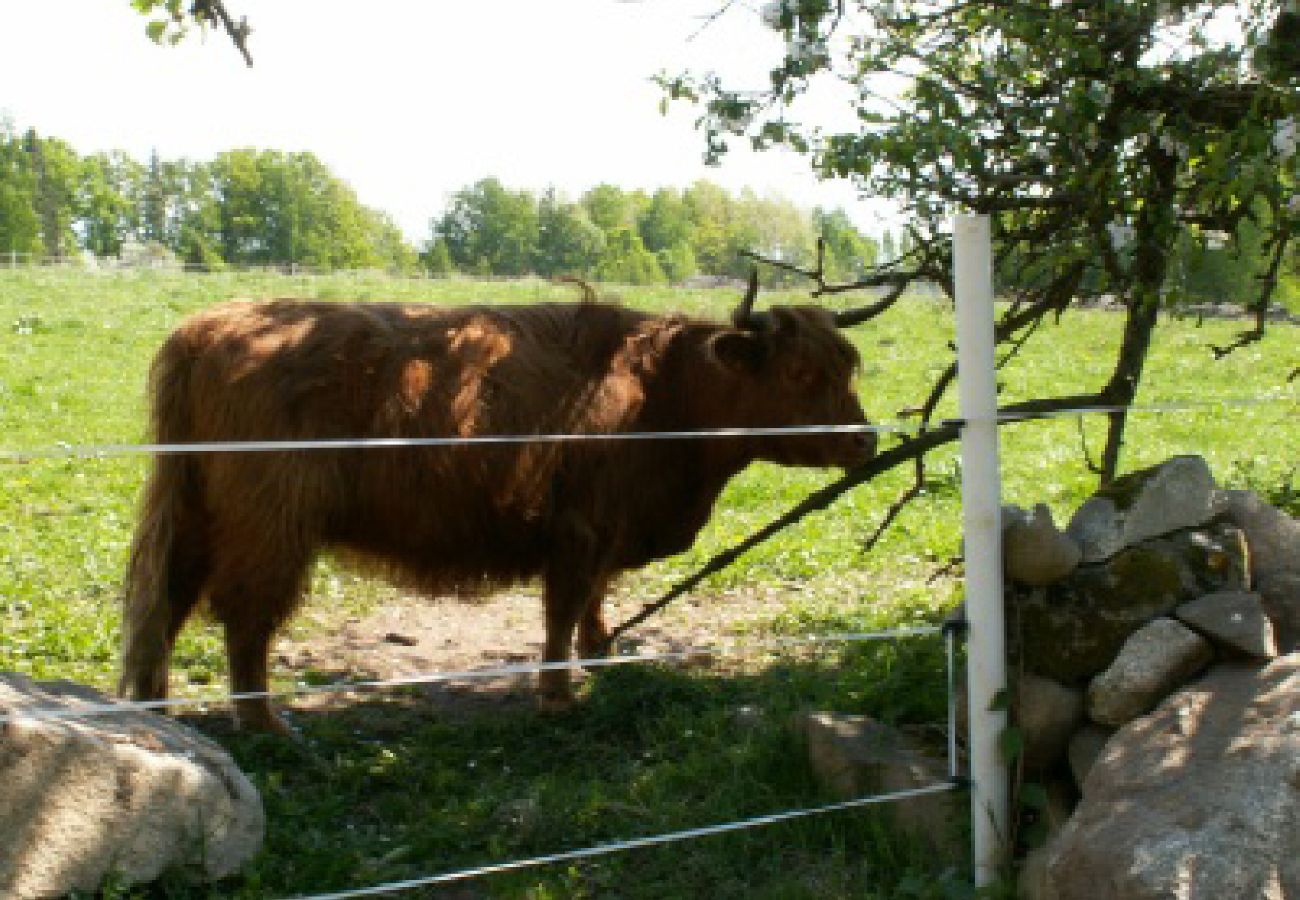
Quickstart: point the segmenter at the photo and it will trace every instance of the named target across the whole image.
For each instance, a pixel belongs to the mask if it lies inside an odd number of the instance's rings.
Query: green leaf
[[[161,43],[166,32],[167,22],[159,20],[149,21],[146,27],[146,32],[150,39],[157,43]]]
[[[1023,733],[1018,727],[1008,726],[999,734],[999,748],[1004,761],[1008,764],[1014,763],[1019,757],[1023,751],[1024,745],[1024,738]]]
[[[1026,808],[1036,810],[1043,810],[1047,808],[1048,798],[1045,787],[1041,784],[1034,782],[1028,782],[1021,785],[1019,796],[1019,804]]]

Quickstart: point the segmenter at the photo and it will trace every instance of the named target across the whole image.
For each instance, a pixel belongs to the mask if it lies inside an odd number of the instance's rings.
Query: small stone
[[[1278,654],[1271,623],[1265,614],[1260,596],[1256,593],[1229,591],[1207,594],[1175,609],[1176,617],[1222,647],[1252,657],[1270,659]]]
[[[836,795],[846,799],[932,786],[947,780],[946,764],[926,755],[902,732],[868,717],[825,712],[812,712],[801,715],[796,721],[797,728],[806,737],[810,763],[819,780]],[[958,798],[950,793],[939,793],[883,806],[896,828],[920,840],[946,859],[953,861],[963,858],[966,849],[957,823],[964,816]]]
[[[1066,577],[1076,568],[1082,557],[1082,551],[1076,541],[1061,531],[1055,524],[1049,507],[1039,503],[1033,511],[1006,525],[1003,534],[1003,553],[1007,577],[1019,583],[1032,587],[1049,585]]]
[[[1087,693],[1088,715],[1099,724],[1119,726],[1148,711],[1169,693],[1208,664],[1213,655],[1209,642],[1174,619],[1158,618],[1130,635],[1112,664],[1092,680]]]

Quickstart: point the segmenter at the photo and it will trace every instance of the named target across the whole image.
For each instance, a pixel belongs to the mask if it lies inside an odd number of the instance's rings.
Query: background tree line
[[[443,214],[433,220],[424,259],[430,271],[503,276],[577,274],[604,281],[638,284],[678,282],[696,275],[740,276],[753,264],[741,254],[754,251],[798,265],[813,261],[818,238],[824,239],[826,266],[846,278],[857,278],[877,262],[877,242],[858,230],[843,210],[801,210],[787,200],[760,198],[747,190],[736,196],[705,180],[684,189],[662,188],[650,193],[601,183],[572,200],[549,188],[540,195],[509,189],[492,177],[455,192]]]
[[[66,142],[0,121],[0,254],[58,258],[87,251],[99,257],[117,257],[140,248],[168,253],[185,264],[204,267],[296,264],[324,269],[379,268],[411,273],[422,266],[432,273],[502,276],[574,274],[601,280],[640,284],[676,282],[698,274],[722,276],[742,275],[748,265],[740,251],[758,251],[802,265],[812,260],[818,238],[825,239],[827,265],[847,279],[859,276],[877,262],[876,242],[859,231],[844,211],[802,210],[788,201],[733,194],[703,180],[685,190],[627,191],[609,184],[597,185],[572,202],[551,188],[539,195],[506,189],[497,179],[484,179],[455,193],[442,213],[432,219],[430,236],[419,253],[387,214],[362,205],[351,188],[310,152],[240,149],[223,152],[210,161],[161,159],[155,152],[143,163],[120,151],[82,156]]]
[[[118,151],[81,156],[62,139],[38,135],[33,129],[20,133],[10,124],[0,121],[0,254],[60,257],[88,251],[99,257],[118,257],[131,244],[169,253],[186,264],[215,268],[227,265],[299,264],[322,268],[384,268],[408,271],[418,267],[418,256],[389,215],[362,205],[353,191],[310,152],[239,149],[223,152],[210,161],[164,160],[155,153],[144,163]]]
[[[858,230],[844,210],[803,210],[786,200],[731,193],[704,180],[682,190],[663,188],[649,193],[600,183],[573,200],[550,188],[540,194],[511,190],[492,177],[453,193],[445,210],[431,220],[429,237],[417,251],[387,214],[363,205],[350,187],[310,152],[240,149],[223,152],[210,161],[166,160],[154,153],[144,163],[118,151],[81,156],[65,141],[0,121],[0,254],[59,257],[87,251],[104,258],[132,252],[163,252],[190,266],[297,265],[323,269],[374,268],[395,271],[506,277],[571,274],[603,281],[637,284],[676,283],[694,276],[742,276],[750,264],[745,252],[807,268],[814,263],[818,238],[824,240],[824,275],[831,281],[854,282],[876,267],[907,257],[914,247],[908,232],[884,233],[880,243]],[[1183,239],[1175,246],[1165,289],[1179,298],[1219,300],[1237,295],[1267,269],[1269,261],[1260,227],[1249,221],[1230,242]],[[1008,290],[1030,290],[1052,277],[1050,258],[1026,245],[1004,248],[999,267],[999,285]],[[794,281],[791,271],[775,270],[773,280]]]

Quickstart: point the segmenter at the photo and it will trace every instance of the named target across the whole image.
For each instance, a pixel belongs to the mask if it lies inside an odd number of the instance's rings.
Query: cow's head
[[[732,315],[733,327],[711,337],[708,347],[716,362],[731,374],[735,391],[723,401],[729,405],[727,419],[748,428],[867,424],[867,420],[852,385],[861,360],[855,347],[839,332],[832,313],[815,306],[774,307],[759,314],[752,309],[757,292],[757,273],[753,274],[746,295]],[[757,457],[784,464],[851,467],[869,460],[876,451],[876,434],[869,432],[840,433],[759,437],[754,445]]]

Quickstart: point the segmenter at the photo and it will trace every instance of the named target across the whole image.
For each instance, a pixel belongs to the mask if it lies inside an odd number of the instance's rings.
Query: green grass
[[[179,876],[137,896],[259,898],[344,888],[822,803],[788,723],[799,709],[822,708],[874,715],[907,726],[936,722],[943,714],[942,656],[936,640],[914,641],[758,657],[721,669],[622,668],[597,675],[575,714],[553,720],[519,709],[436,713],[418,699],[396,693],[328,713],[300,713],[304,747],[216,731],[263,791],[269,819],[267,847],[244,876],[212,889],[189,885]],[[399,281],[367,276],[299,278],[245,274],[189,275],[6,271],[0,279],[0,450],[29,452],[70,444],[133,443],[143,438],[145,370],[162,336],[188,312],[229,296],[297,295],[330,298],[519,302],[573,297],[574,290],[538,282]],[[117,593],[146,460],[137,457],[0,460],[0,668],[111,686],[117,641]],[[576,864],[506,874],[428,896],[531,898],[588,897],[905,898],[960,896],[961,885],[937,870],[925,853],[887,833],[876,813],[855,811]],[[932,456],[927,496],[908,510],[869,556],[859,548],[910,473],[892,472],[761,547],[706,584],[704,594],[747,585],[784,590],[790,603],[758,630],[792,635],[933,621],[958,599],[952,579],[927,580],[959,547],[959,467],[954,446]],[[1262,489],[1281,502],[1296,503],[1297,403],[1284,377],[1297,364],[1293,326],[1216,363],[1207,347],[1228,340],[1239,326],[1230,322],[1163,322],[1138,402],[1216,401],[1278,393],[1287,401],[1133,417],[1123,464],[1132,469],[1181,453],[1203,453],[1224,484]],[[871,416],[886,421],[917,400],[945,360],[953,316],[941,303],[919,299],[855,331],[865,362],[859,388]],[[649,598],[835,476],[758,465],[734,481],[695,549],[629,577],[619,590]],[[1004,401],[1094,389],[1110,367],[1120,321],[1114,314],[1075,311],[1044,331],[1001,376]],[[1046,502],[1064,519],[1096,482],[1082,461],[1080,427],[1073,419],[1018,424],[1002,431],[1004,496],[1022,504]],[[381,603],[390,591],[326,562],[318,570],[309,604],[318,615],[293,625],[300,633]],[[195,626],[180,641],[173,677],[197,690],[223,684],[224,660],[214,631]],[[616,290],[631,305],[723,315],[737,299],[732,291]],[[1104,435],[1101,419],[1086,419],[1081,434],[1095,454]]]

